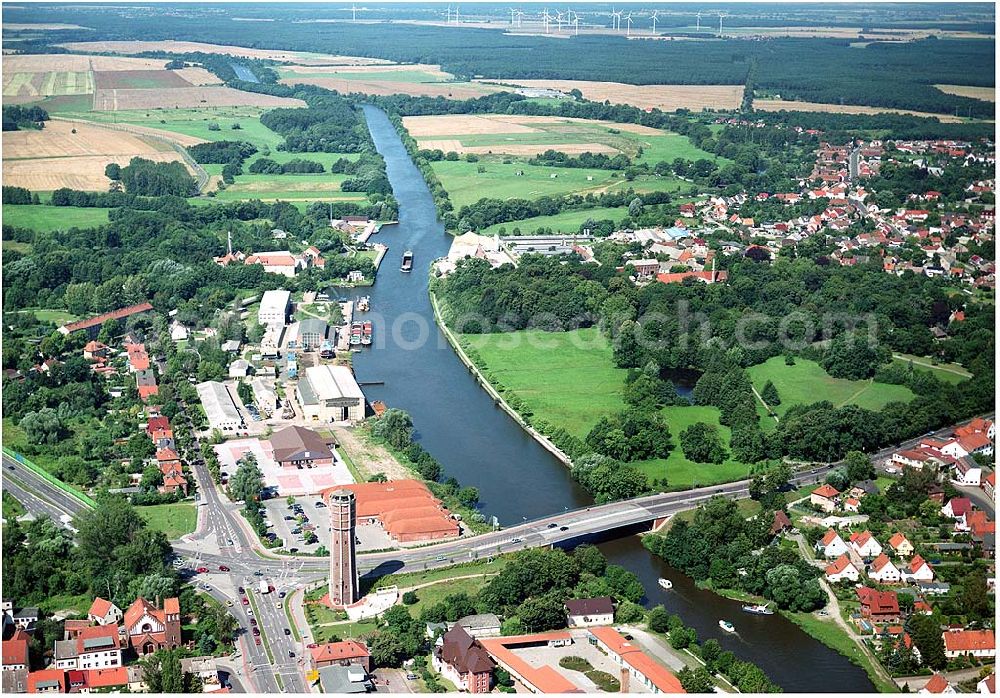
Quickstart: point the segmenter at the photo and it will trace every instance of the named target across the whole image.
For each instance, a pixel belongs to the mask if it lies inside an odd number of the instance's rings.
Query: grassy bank
[[[175,540],[194,531],[197,524],[197,511],[194,504],[187,502],[135,507],[137,513],[144,518],[150,528],[164,533],[171,540]]]
[[[88,228],[108,223],[108,208],[90,208],[44,205],[23,205],[5,204],[3,208],[3,224],[19,228],[28,228],[41,232],[49,232],[74,228]],[[10,247],[11,243],[4,241],[4,247]]]

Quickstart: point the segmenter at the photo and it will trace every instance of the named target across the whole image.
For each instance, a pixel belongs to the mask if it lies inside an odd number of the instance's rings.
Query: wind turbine
[[[697,24],[696,31],[700,32],[700,30],[701,12],[697,12]]]
[[[557,32],[561,32],[564,13],[560,12],[556,13],[557,28]]]
[[[515,25],[515,15],[517,11],[515,8],[510,8],[511,19],[510,23],[512,27]]]
[[[573,20],[575,32],[577,36],[579,33],[579,16],[575,11],[571,11],[573,15]]]
[[[352,21],[356,22],[356,18],[357,8],[355,5],[352,5]]]
[[[549,24],[551,19],[552,19],[548,12],[546,7],[543,12],[542,18],[543,20],[545,33],[548,34],[549,32]]]
[[[455,7],[455,12],[454,16],[455,24],[458,25],[459,23],[459,7],[457,4]]]
[[[627,36],[630,36],[631,26],[632,20],[630,11],[625,17],[626,22],[627,26]]]
[[[451,23],[451,8],[450,3],[447,8],[446,19],[446,23],[449,24]]]
[[[656,32],[656,25],[658,13],[657,10],[653,10],[651,18],[652,22],[652,28],[654,35]]]
[[[722,37],[723,35],[723,18],[729,15],[727,13],[719,12],[719,36]]]
[[[613,26],[612,27],[614,31],[620,29],[621,18],[622,12],[620,11],[615,11],[613,8],[612,13]]]

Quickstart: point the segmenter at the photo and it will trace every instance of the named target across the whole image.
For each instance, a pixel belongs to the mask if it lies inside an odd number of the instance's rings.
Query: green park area
[[[28,228],[41,232],[50,232],[58,230],[67,230],[74,227],[83,228],[97,226],[108,222],[108,208],[96,208],[66,207],[46,205],[26,205],[4,204],[3,209],[3,224],[19,228]],[[17,249],[16,244],[5,240],[3,244],[4,249]]]
[[[585,222],[591,219],[597,221],[608,219],[618,222],[629,214],[626,206],[620,207],[605,207],[562,212],[558,214],[547,216],[539,216],[507,223],[497,224],[481,230],[480,234],[489,235],[500,234],[498,235],[533,234],[540,228],[549,230],[553,233],[577,233]]]
[[[879,410],[891,402],[908,402],[915,396],[907,387],[876,382],[869,380],[855,381],[831,377],[819,364],[813,361],[797,357],[793,366],[786,365],[784,358],[779,356],[747,369],[748,373],[755,388],[760,392],[768,380],[774,383],[782,403],[774,408],[779,417],[795,404],[809,404],[825,400],[838,407],[850,404],[871,410]]]
[[[924,357],[908,354],[894,354],[893,361],[904,366],[911,366],[916,371],[924,371],[929,373],[939,380],[953,384],[957,384],[972,377],[971,373],[959,364],[955,363],[938,362],[930,357]]]
[[[197,510],[194,504],[187,502],[135,507],[136,511],[147,523],[154,530],[163,532],[169,540],[174,540],[195,530],[197,523]]]

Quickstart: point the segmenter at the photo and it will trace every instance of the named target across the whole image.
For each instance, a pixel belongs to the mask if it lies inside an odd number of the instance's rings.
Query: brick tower
[[[348,490],[335,490],[328,498],[331,526],[329,597],[330,603],[335,606],[348,606],[359,600],[359,591],[355,552],[355,513],[356,507],[355,494]]]

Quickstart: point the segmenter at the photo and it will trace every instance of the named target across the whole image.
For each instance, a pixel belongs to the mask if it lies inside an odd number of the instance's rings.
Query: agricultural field
[[[217,192],[215,199],[224,201],[233,200],[260,199],[265,201],[282,200],[317,201],[340,200],[365,200],[365,194],[358,192],[341,192],[340,186],[346,175],[324,173],[320,174],[253,175],[237,176],[234,184],[228,185],[225,190]],[[205,166],[210,173],[217,168],[221,173],[221,166]]]
[[[572,193],[586,194],[633,189],[637,192],[658,191],[678,192],[686,184],[673,176],[644,176],[628,182],[621,173],[608,170],[536,166],[515,162],[483,161],[476,163],[461,161],[440,161],[432,163],[432,168],[449,195],[456,210],[479,200],[486,192],[491,198],[506,199],[514,198],[535,199],[545,195],[554,196]],[[481,166],[486,172],[479,172]]]
[[[334,65],[307,65],[299,64],[278,68],[281,83],[291,85],[299,84],[314,85],[345,93],[361,93],[375,95],[405,94],[447,97],[453,99],[466,99],[500,91],[503,89],[482,83],[456,81],[454,76],[441,70],[439,66],[422,64]]]
[[[284,107],[303,107],[305,102],[296,99],[242,91],[222,86],[204,85],[200,86],[174,87],[167,89],[98,89],[95,94],[94,109],[101,111],[111,111],[145,109],[178,109],[203,107],[252,106],[269,108]]]
[[[57,230],[65,230],[75,227],[91,227],[108,222],[108,213],[110,209],[102,208],[65,207],[46,205],[24,205],[4,204],[3,209],[3,221],[5,225],[21,228],[28,228],[41,232],[49,232]],[[9,249],[12,243],[4,241],[4,249]]]
[[[94,74],[88,71],[13,72],[3,71],[3,96],[5,102],[12,103],[35,101],[42,97],[92,94],[94,90]]]
[[[985,87],[937,84],[933,86],[947,94],[949,94],[992,102],[996,102],[995,87]]]
[[[77,51],[131,54],[152,51],[160,51],[170,53],[188,53],[197,52],[213,54],[224,54],[238,57],[275,60],[301,63],[316,62],[322,65],[368,65],[390,62],[377,59],[280,50],[260,49],[186,41],[122,41],[76,42],[66,43],[61,46]]]
[[[581,225],[590,219],[597,220],[609,219],[617,222],[628,215],[627,207],[622,207],[605,207],[562,212],[551,216],[540,216],[516,221],[508,223],[496,224],[477,232],[484,235],[495,235],[533,234],[540,228],[550,229],[552,233],[575,233],[579,232]]]
[[[88,191],[106,191],[109,185],[103,169],[112,161],[125,166],[135,155],[160,162],[180,160],[179,154],[163,142],[90,124],[55,120],[50,120],[43,130],[6,132],[3,141],[3,178],[6,185],[25,187],[36,192],[45,192],[64,187]]]
[[[754,99],[753,108],[765,111],[800,111],[847,114],[869,114],[892,113],[931,118],[935,118],[944,123],[958,123],[962,120],[954,115],[940,114],[900,109],[853,105],[845,105],[773,99]]]
[[[480,365],[488,379],[496,381],[528,404],[536,418],[565,429],[579,438],[584,438],[601,416],[623,410],[626,406],[621,396],[627,370],[614,367],[611,348],[598,329],[590,328],[566,332],[521,331],[509,333],[481,335],[460,335],[463,346],[474,349],[481,360]],[[679,432],[698,421],[719,426],[724,443],[729,444],[730,430],[719,425],[718,408],[695,406],[672,406],[663,409],[675,447],[668,458],[645,461],[631,464],[652,480],[666,478],[670,489],[724,482],[746,477],[748,466],[731,460],[718,464],[697,464],[686,459],[678,445]]]
[[[869,381],[855,381],[833,378],[816,362],[796,357],[794,366],[787,366],[783,357],[779,356],[747,369],[748,373],[755,388],[760,391],[768,380],[773,381],[782,402],[774,410],[780,417],[794,404],[809,404],[826,399],[836,407],[851,404],[870,410],[879,410],[891,402],[909,402],[915,395],[906,387]]]
[[[486,83],[555,90],[566,93],[574,89],[580,90],[585,99],[601,102],[609,101],[615,104],[625,104],[644,109],[656,108],[669,113],[682,108],[698,111],[706,109],[735,109],[741,104],[744,85],[633,85],[615,82],[572,80],[531,80],[505,79],[482,81]]]
[[[622,153],[643,162],[656,162],[681,157],[692,160],[704,158],[716,161],[717,157],[694,146],[687,137],[640,125],[564,117],[499,115],[447,115],[406,117],[403,124],[422,148],[464,153],[530,156],[552,149],[569,154],[588,152],[615,155]]]

